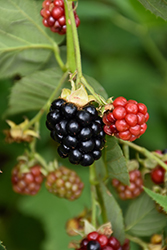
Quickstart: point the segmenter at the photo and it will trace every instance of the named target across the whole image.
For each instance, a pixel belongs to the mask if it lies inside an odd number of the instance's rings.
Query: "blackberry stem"
[[[160,159],[151,152],[146,149],[147,148],[141,147],[133,143],[128,141],[124,141],[120,139],[119,138],[119,142],[122,144],[128,145],[130,147],[142,154],[146,157],[150,159],[153,159],[161,166],[167,171],[167,165]]]

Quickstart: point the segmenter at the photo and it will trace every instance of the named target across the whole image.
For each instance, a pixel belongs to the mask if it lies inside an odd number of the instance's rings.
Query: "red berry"
[[[115,124],[116,129],[120,132],[121,132],[125,131],[129,129],[129,125],[126,123],[125,119],[121,119],[123,120],[117,120]]]
[[[133,141],[140,137],[145,131],[146,131],[147,127],[146,123],[149,117],[148,113],[147,112],[147,108],[144,104],[140,103],[135,102],[137,101],[131,100],[127,101],[124,97],[119,97],[114,100],[113,104],[114,108],[112,112],[108,111],[107,116],[104,113],[103,119],[104,123],[108,126],[106,128],[104,125],[104,132],[108,134],[113,136],[113,135],[123,140]]]
[[[108,240],[107,236],[101,234],[101,235],[98,236],[97,240],[100,244],[102,248],[103,247],[107,245],[108,241]]]
[[[158,166],[155,167],[151,172],[151,178],[153,182],[157,184],[161,184],[164,183],[165,169],[158,165]]]
[[[125,107],[127,113],[130,113],[137,114],[138,110],[138,108],[137,104],[130,102],[131,103],[128,102]]]
[[[51,13],[53,18],[56,19],[58,19],[63,16],[64,12],[64,9],[61,7],[55,7],[53,8]]]
[[[143,113],[145,115],[147,112],[147,107],[142,103],[138,103],[138,106],[139,112]]]
[[[133,114],[127,114],[125,117],[125,119],[129,126],[133,126],[132,127],[136,125],[137,123],[137,115]]]
[[[43,181],[44,177],[41,172],[41,167],[40,165],[36,165],[32,166],[29,170],[29,172],[23,173],[21,173],[20,167],[21,167],[23,163],[21,162],[22,163],[18,163],[18,165],[13,169],[12,173],[12,177],[11,179],[14,191],[21,194],[34,195],[38,192],[41,186],[41,184]]]
[[[107,114],[107,119],[112,123],[114,123],[116,120],[112,112],[111,112]]]
[[[87,239],[90,241],[94,240],[98,240],[97,239],[99,235],[99,233],[95,231],[92,232],[87,235]]]
[[[118,119],[119,120],[124,118],[126,114],[126,111],[124,107],[120,106],[119,106],[115,108],[114,107],[113,113],[113,117],[114,115],[115,119]]]
[[[113,102],[114,107],[121,106],[126,106],[124,105],[128,102],[127,101],[124,97],[120,97],[116,98]]]
[[[64,0],[45,0],[42,5],[43,7],[43,8],[40,13],[43,18],[43,23],[45,27],[50,27],[51,31],[54,32],[58,33],[61,35],[65,34],[66,32],[66,24],[65,15],[64,4]],[[79,26],[80,22],[78,15],[77,16],[76,11],[74,11],[74,15],[77,28]],[[74,3],[73,5],[73,9],[75,7]]]
[[[127,199],[131,199],[135,198],[140,195],[143,190],[142,185],[143,187],[143,182],[141,174],[139,170],[134,170],[130,172],[129,171],[130,182],[130,186],[125,185],[121,183],[118,180],[114,179],[112,181],[113,186],[115,187],[121,199],[125,200]]]
[[[108,135],[112,135],[113,133],[111,129],[110,130],[110,126],[104,125],[103,129],[106,134]]]
[[[114,250],[118,250],[120,247],[120,243],[115,237],[111,236],[108,240],[108,245],[114,248]]]

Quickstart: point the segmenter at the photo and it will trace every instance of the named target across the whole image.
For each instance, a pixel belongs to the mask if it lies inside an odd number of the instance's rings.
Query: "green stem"
[[[136,237],[126,234],[125,237],[131,241],[136,243],[141,246],[143,250],[149,250],[148,244],[144,242],[140,239]]]
[[[53,49],[55,57],[57,61],[57,62],[62,70],[63,72],[67,71],[67,68],[64,64],[60,56],[60,51],[58,45],[54,43]]]
[[[64,2],[65,8],[66,24],[66,32],[67,48],[67,61],[66,65],[70,72],[71,70],[72,74],[76,69],[76,65],[75,50],[73,40],[73,35],[71,23],[69,12],[69,7],[71,10],[72,6],[71,8],[72,4],[72,1],[71,3],[66,0]]]
[[[96,190],[94,182],[95,183],[96,183],[96,179],[95,164],[92,164],[89,169],[90,169],[90,175],[89,175],[91,186],[91,192],[92,208],[92,214],[91,221],[92,225],[96,228]]]
[[[24,127],[23,131],[27,130],[30,127],[35,123],[39,121],[43,114],[48,108],[48,107],[54,98],[57,92],[62,86],[66,79],[68,75],[68,71],[66,71],[63,75],[59,82],[57,86],[47,101],[44,105],[39,111],[33,118],[33,119],[30,120],[28,124]]]
[[[77,76],[76,85],[78,86],[79,83],[82,76],[82,70],[81,57],[79,41],[77,29],[75,19],[73,10],[72,3],[68,2],[69,11],[69,15],[71,23],[73,39],[73,41],[75,52],[76,64]]]
[[[146,149],[147,148],[141,147],[131,142],[127,141],[119,140],[120,143],[123,144],[127,145],[137,151],[142,154],[146,157],[150,159],[153,159],[167,171],[167,165],[160,159],[151,152]]]
[[[123,149],[124,155],[127,161],[129,161],[129,146],[125,144],[123,144]]]
[[[105,100],[99,95],[97,94],[96,93],[92,87],[91,87],[83,75],[81,78],[81,81],[84,85],[90,92],[95,98],[96,100],[99,104],[100,105],[102,106],[106,104]]]

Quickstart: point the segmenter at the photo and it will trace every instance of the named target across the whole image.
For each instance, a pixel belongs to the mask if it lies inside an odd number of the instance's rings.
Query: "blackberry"
[[[101,249],[100,245],[98,241],[89,241],[89,243],[87,245],[87,250],[100,250]]]
[[[94,231],[90,233],[80,242],[80,248],[76,250],[118,250],[122,249],[122,248],[119,241],[114,237],[113,236],[107,237],[107,236],[96,231]]]
[[[65,105],[61,107],[62,116],[63,114],[67,119],[72,118],[76,115],[77,111],[77,107],[72,103],[66,103]]]
[[[11,178],[13,190],[17,193],[25,195],[33,195],[37,194],[41,187],[44,177],[41,172],[41,167],[40,165],[36,165],[32,166],[29,170],[29,172],[23,173],[21,173],[20,169],[21,163],[18,163],[18,165],[16,165],[12,171],[12,178]]]
[[[66,33],[66,22],[64,4],[64,0],[45,0],[42,5],[43,8],[42,9],[40,13],[43,18],[43,25],[46,27],[50,28],[51,31],[59,34],[62,35]],[[79,26],[80,22],[78,15],[77,16],[76,11],[74,11],[74,15],[77,28]],[[74,9],[74,5],[73,3],[73,7]]]
[[[115,179],[112,180],[112,184],[116,189],[118,193],[120,198],[123,200],[132,199],[137,197],[142,193],[143,189],[142,187],[143,183],[142,177],[140,171],[138,170],[134,170],[129,172],[130,181],[130,185],[129,186],[122,184],[119,180]]]
[[[84,166],[88,166],[92,164],[96,160],[98,160],[101,156],[101,151],[104,146],[105,140],[105,134],[103,130],[103,124],[102,120],[98,115],[96,108],[94,106],[90,105],[85,106],[83,109],[77,107],[75,104],[64,101],[64,99],[58,98],[52,102],[51,106],[50,111],[47,116],[46,127],[51,131],[50,135],[52,139],[59,143],[57,151],[59,155],[63,158],[68,157],[70,162],[73,164],[80,164]],[[56,123],[56,118],[52,117],[58,117]]]
[[[46,181],[45,185],[48,191],[61,198],[65,198],[69,200],[74,200],[78,198],[81,194],[84,187],[84,185],[78,175],[73,171],[63,166],[61,166],[56,170],[52,172],[49,173],[46,179]]]
[[[149,119],[149,115],[147,111],[147,107],[142,103],[139,103],[133,100],[131,100],[127,101],[124,97],[119,97],[114,100],[113,104],[114,108],[112,112],[110,111],[106,112],[103,117],[103,121],[105,124],[104,128],[104,132],[109,135],[113,135],[120,139],[129,141],[133,141],[138,138],[146,131],[147,127],[146,123]]]
[[[56,100],[52,102],[50,109],[50,111],[58,109],[64,104],[67,102],[63,99],[59,98],[60,99],[56,99]]]

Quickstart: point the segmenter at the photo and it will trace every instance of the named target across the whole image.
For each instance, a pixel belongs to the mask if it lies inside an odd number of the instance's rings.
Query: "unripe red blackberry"
[[[49,173],[46,179],[46,181],[45,185],[48,191],[61,198],[65,198],[69,200],[74,200],[78,198],[81,194],[84,187],[84,185],[83,183],[77,174],[73,171],[63,166],[61,166],[56,170],[54,171]]]
[[[153,169],[152,169],[151,173],[151,177],[152,181],[156,184],[160,184],[164,183],[165,173],[165,169],[162,167],[158,165]]]
[[[21,173],[20,168],[20,164],[17,164],[12,171],[12,178],[11,178],[13,189],[16,193],[24,194],[29,195],[36,195],[39,190],[43,181],[44,177],[41,172],[41,166],[37,164],[33,166],[29,169],[29,172],[23,173]]]
[[[90,233],[80,242],[80,247],[76,250],[119,250],[121,246],[119,241],[114,237],[113,236],[107,237],[107,236],[96,231],[94,231]]]
[[[104,132],[109,135],[113,135],[120,139],[129,141],[133,141],[138,138],[146,131],[147,127],[146,122],[147,122],[149,118],[149,114],[147,112],[147,108],[144,104],[136,102],[137,101],[131,100],[127,101],[124,97],[118,97],[113,101],[113,105],[114,109],[111,111],[106,112],[103,117],[103,121],[105,124],[104,128]]]
[[[139,170],[134,170],[129,172],[130,182],[130,186],[125,185],[120,182],[119,180],[115,179],[112,180],[112,184],[116,189],[119,195],[119,196],[122,200],[131,199],[135,198],[140,195],[143,190],[142,185],[143,187],[143,182],[141,174]]]
[[[64,0],[45,0],[42,5],[43,8],[42,9],[40,13],[43,18],[43,25],[50,28],[52,32],[55,32],[61,35],[65,34],[66,32],[66,22],[64,4]],[[76,15],[76,11],[74,11],[74,15],[77,28],[78,27],[80,23],[80,20],[77,14]],[[74,8],[74,3],[73,6]]]
[[[98,115],[96,108],[92,105],[87,105],[83,108],[76,106],[76,104],[68,102],[60,98],[52,102],[51,106],[50,111],[47,115],[46,127],[52,132],[50,134],[53,140],[57,141],[59,143],[57,151],[59,155],[63,158],[68,157],[69,161],[73,164],[85,166],[90,166],[96,160],[100,159],[102,150],[104,146],[105,142],[105,134],[103,130],[103,124],[102,120]]]

